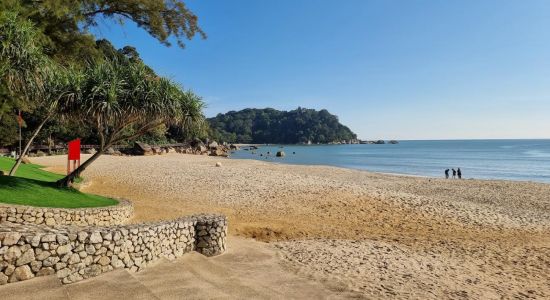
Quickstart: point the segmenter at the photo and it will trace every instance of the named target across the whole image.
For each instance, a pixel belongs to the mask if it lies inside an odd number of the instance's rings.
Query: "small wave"
[[[543,158],[550,158],[550,152],[548,152],[537,150],[527,150],[529,151],[525,151],[524,154],[530,157]]]

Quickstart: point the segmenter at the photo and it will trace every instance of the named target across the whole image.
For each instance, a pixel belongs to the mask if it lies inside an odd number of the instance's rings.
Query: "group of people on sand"
[[[462,173],[460,168],[456,168],[458,169],[456,171],[453,167],[452,172],[452,178],[454,179],[458,177],[458,179],[461,179],[462,177]],[[445,172],[445,178],[448,179],[449,179],[449,169],[446,169]]]

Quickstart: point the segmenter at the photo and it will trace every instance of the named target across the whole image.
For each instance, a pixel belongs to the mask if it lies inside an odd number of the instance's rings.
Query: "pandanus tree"
[[[179,90],[180,95],[179,95],[183,104],[183,117],[182,122],[177,126],[183,131],[185,138],[194,138],[201,135],[205,133],[207,127],[205,118],[203,112],[205,105],[201,97],[195,94],[191,91],[184,91]]]
[[[23,157],[27,154],[33,142],[40,132],[46,123],[55,117],[61,118],[63,110],[68,103],[72,103],[81,96],[80,91],[84,77],[82,72],[74,68],[68,67],[62,67],[52,62],[48,62],[43,68],[40,73],[41,89],[34,93],[35,109],[35,114],[39,116],[40,120],[36,128],[34,128],[30,137],[26,142],[21,154],[12,168],[9,174],[11,177],[15,174],[22,161]]]
[[[180,90],[178,96],[183,100],[183,118],[180,123],[171,125],[168,130],[168,135],[172,138],[179,141],[187,141],[206,137],[208,133],[208,124],[203,113],[205,105],[201,97],[195,94],[191,91],[184,91]]]
[[[34,28],[31,22],[20,20],[17,14],[12,12],[0,12],[0,121],[5,114],[12,114],[14,108],[27,108],[33,106],[33,96],[42,89],[41,73],[41,68],[46,60],[41,48],[37,41],[37,32]]]
[[[58,108],[66,99],[74,97],[78,90],[81,77],[75,70],[60,67],[45,56],[42,48],[37,42],[37,32],[33,25],[28,21],[21,20],[15,12],[1,12],[0,17],[0,88],[6,92],[0,96],[0,119],[4,113],[9,112],[15,108],[34,111],[42,119],[33,131],[16,163],[10,171],[10,176],[15,174],[22,160],[45,123],[57,114]]]
[[[190,110],[186,108],[191,104],[197,105],[201,101],[198,97],[191,98],[191,94],[182,92],[179,86],[167,79],[156,76],[142,63],[117,60],[103,60],[92,65],[87,69],[81,91],[82,97],[72,99],[64,109],[64,113],[68,114],[94,128],[99,140],[99,150],[65,178],[58,181],[59,186],[70,186],[81,173],[104,153],[109,148],[117,143],[132,141],[164,124],[179,124],[186,120],[186,115]]]

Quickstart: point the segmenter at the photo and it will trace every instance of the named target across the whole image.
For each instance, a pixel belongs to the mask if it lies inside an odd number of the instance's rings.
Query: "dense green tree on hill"
[[[97,60],[118,60],[119,62],[128,64],[131,63],[141,63],[151,75],[157,76],[153,69],[144,63],[139,54],[136,48],[131,46],[126,46],[120,49],[116,49],[107,39],[101,39],[96,41],[95,47],[100,51],[101,55]]]
[[[270,108],[264,109],[245,109],[237,112],[231,111],[225,114],[218,114],[216,117],[208,119],[212,138],[220,141],[246,143],[280,143],[285,144],[306,143],[310,141],[313,143],[326,143],[344,140],[356,139],[356,135],[347,127],[339,123],[338,118],[330,113],[325,109],[318,111],[311,109],[300,108],[290,111],[280,111]]]
[[[48,54],[61,63],[68,60],[83,61],[99,55],[94,47],[95,39],[87,30],[95,26],[103,19],[111,19],[122,25],[126,22],[133,22],[163,44],[170,47],[172,39],[181,47],[185,47],[185,40],[192,39],[195,35],[206,36],[199,26],[197,16],[187,8],[184,2],[180,0],[44,0],[40,1],[30,0],[2,0],[0,4],[0,11],[10,10],[19,12],[23,17],[35,23],[41,33],[39,40],[48,50]]]

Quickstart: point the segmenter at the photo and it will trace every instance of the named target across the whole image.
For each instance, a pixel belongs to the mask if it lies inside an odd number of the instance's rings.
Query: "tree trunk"
[[[52,153],[52,148],[51,150],[53,142],[53,141],[51,137],[51,132],[48,139],[48,155],[50,155],[51,157]]]
[[[103,154],[105,148],[107,148],[108,147],[104,147],[94,154],[87,160],[76,169],[65,177],[64,178],[57,181],[57,185],[61,187],[71,187],[75,179],[79,177],[82,172],[92,163]]]
[[[28,142],[26,144],[21,154],[17,160],[15,165],[12,168],[9,173],[9,176],[14,176],[24,157],[30,148],[34,140],[37,136],[46,122],[50,119],[50,115],[48,115],[40,124],[35,130],[32,135]]]

